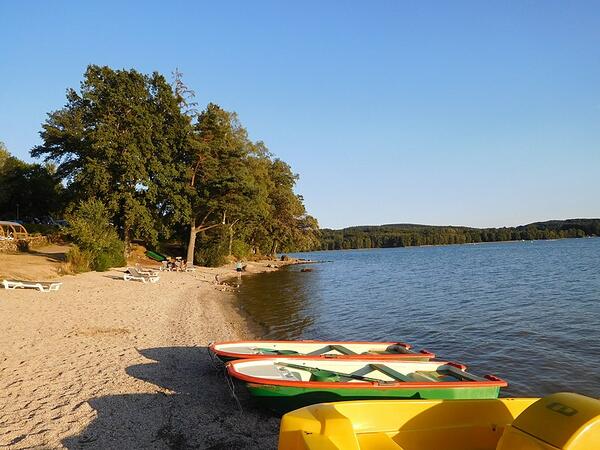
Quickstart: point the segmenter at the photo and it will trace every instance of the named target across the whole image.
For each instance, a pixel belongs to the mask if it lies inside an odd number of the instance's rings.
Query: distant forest
[[[427,245],[440,245],[521,240],[540,240],[566,238],[578,238],[588,236],[600,236],[600,219],[569,219],[533,223],[517,227],[487,228],[482,229],[476,228],[453,226],[437,226],[410,224],[392,224],[377,226],[361,226],[351,227],[339,230],[322,229],[320,239],[320,250],[327,250],[405,247]]]

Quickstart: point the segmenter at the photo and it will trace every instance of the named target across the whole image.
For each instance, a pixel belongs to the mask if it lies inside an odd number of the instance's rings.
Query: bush
[[[78,246],[72,246],[67,255],[67,261],[68,269],[65,271],[68,272],[77,273],[89,271],[91,267],[91,258],[89,254],[80,250]]]
[[[125,266],[124,243],[119,239],[115,228],[110,224],[108,212],[102,202],[94,198],[80,203],[74,211],[66,217],[70,225],[64,230],[76,246],[77,250],[72,250],[73,270],[80,271],[76,267],[83,269],[87,259],[88,270],[104,271],[112,267]]]
[[[232,253],[238,260],[240,259],[247,258],[251,253],[252,248],[251,245],[241,240],[234,240],[232,244]]]
[[[202,266],[215,267],[221,266],[227,263],[227,256],[228,250],[220,233],[214,233],[213,235],[198,237],[196,243],[195,262]]]

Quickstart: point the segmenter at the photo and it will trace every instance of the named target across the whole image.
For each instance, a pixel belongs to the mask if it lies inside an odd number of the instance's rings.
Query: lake
[[[507,380],[510,388],[504,390],[504,396],[542,395],[567,390],[600,398],[600,238],[535,241],[444,246],[314,252],[293,255],[327,262],[306,266],[293,266],[277,272],[244,277],[238,293],[241,308],[265,328],[264,338],[276,339],[373,340],[403,341],[436,353],[439,358],[465,363],[471,371],[479,375],[491,373]],[[299,272],[304,267],[311,267],[313,272]]]

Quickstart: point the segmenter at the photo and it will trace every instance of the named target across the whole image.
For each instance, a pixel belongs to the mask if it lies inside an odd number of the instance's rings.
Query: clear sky
[[[600,216],[600,2],[528,1],[467,2],[349,1],[191,1],[187,2],[81,1],[0,1],[0,138],[14,155],[28,160],[30,148],[40,142],[38,133],[46,113],[64,106],[66,87],[77,87],[88,63],[168,74],[177,66],[203,105],[210,101],[237,112],[253,139],[262,140],[301,176],[297,191],[303,195],[308,209],[326,227],[403,222],[481,226],[516,225],[538,220]]]

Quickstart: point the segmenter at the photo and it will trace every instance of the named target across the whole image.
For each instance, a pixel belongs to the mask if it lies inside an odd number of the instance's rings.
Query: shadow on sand
[[[67,258],[66,256],[66,252],[62,251],[58,252],[46,252],[34,250],[31,249],[26,252],[30,255],[34,256],[38,256],[42,258],[46,258],[50,262],[54,261],[57,262],[65,262]]]
[[[214,366],[205,347],[167,347],[140,350],[141,355],[156,362],[131,366],[126,369],[128,375],[167,389],[173,393],[166,394],[158,391],[154,394],[129,394],[99,397],[87,401],[97,413],[96,419],[80,434],[66,438],[61,442],[69,449],[276,449],[279,419],[253,405],[244,389],[237,388],[237,394],[245,411],[241,413],[227,386],[223,369]]]

